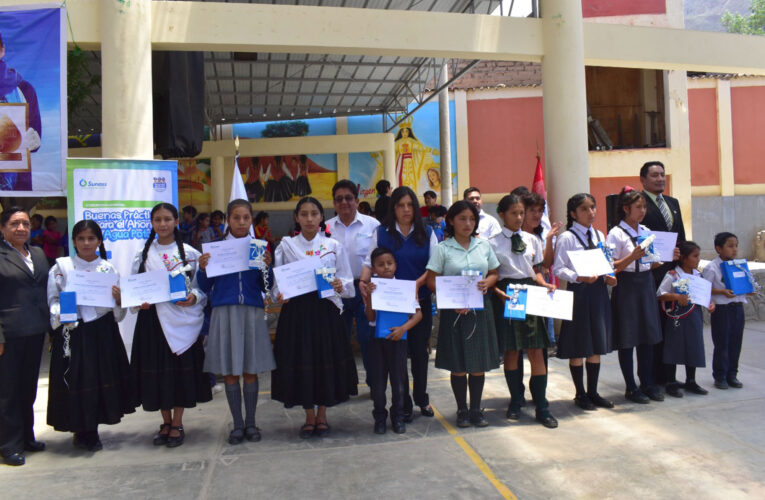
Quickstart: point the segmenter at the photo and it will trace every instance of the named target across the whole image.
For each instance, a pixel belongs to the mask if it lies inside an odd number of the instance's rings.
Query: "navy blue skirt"
[[[688,315],[677,320],[666,316],[664,328],[664,340],[663,361],[667,364],[677,364],[695,367],[705,367],[705,355],[703,333],[703,318],[702,307],[695,305]],[[673,316],[681,316],[688,311],[689,307],[687,306],[672,312]]]
[[[618,284],[612,289],[611,298],[611,303],[613,323],[613,349],[631,348],[641,345],[652,345],[661,341],[662,335],[658,312],[658,304],[656,296],[656,288],[651,271],[637,272],[625,272],[618,274]]]
[[[568,283],[567,289],[574,292],[573,321],[562,321],[557,355],[559,359],[585,358],[590,356],[607,354],[613,350],[613,342],[611,316],[611,308],[607,286],[602,276],[594,284],[578,283]]]

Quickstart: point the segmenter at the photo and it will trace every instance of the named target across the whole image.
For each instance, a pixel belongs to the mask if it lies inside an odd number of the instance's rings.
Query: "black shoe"
[[[469,427],[470,425],[469,415],[468,410],[458,410],[457,415],[456,423],[457,427],[464,428]]]
[[[317,422],[315,428],[314,433],[317,437],[324,438],[330,435],[331,429],[330,425],[326,422]]]
[[[650,404],[650,398],[646,395],[639,389],[636,389],[631,391],[626,391],[625,398],[635,403],[642,404]]]
[[[244,430],[240,428],[235,428],[230,432],[228,440],[228,444],[234,445],[241,444],[245,438]]]
[[[383,419],[383,421],[379,421],[375,422],[374,427],[374,433],[377,434],[381,435],[385,434],[387,429],[386,427],[386,423]]]
[[[469,415],[469,420],[471,424],[477,427],[485,427],[489,425],[489,424],[484,415],[482,409],[476,409],[474,410],[470,410]]]
[[[641,388],[641,391],[649,398],[654,401],[661,402],[665,400],[664,396],[659,388],[655,386],[645,388]]]
[[[525,394],[524,394],[521,396],[520,407],[523,408],[527,406],[527,402],[525,396]]]
[[[558,421],[547,411],[543,411],[541,412],[537,412],[535,417],[536,421],[540,422],[544,426],[547,428],[558,428]]]
[[[175,430],[179,432],[179,436],[174,437],[169,435],[168,436],[167,442],[166,446],[169,448],[173,448],[181,446],[184,442],[185,438],[185,432],[182,426],[171,426],[171,431]]]
[[[518,405],[511,402],[508,407],[506,414],[506,418],[509,420],[519,420],[521,413],[520,408]]]
[[[413,422],[414,418],[413,411],[411,410],[405,410],[403,416],[403,422],[408,423],[409,423]]]
[[[25,451],[32,452],[40,452],[45,450],[46,444],[43,442],[35,440],[27,441],[24,446]]]
[[[597,393],[592,394],[588,394],[588,396],[591,401],[596,407],[607,408],[614,408],[614,403],[611,401],[604,398]]]
[[[160,431],[155,436],[152,443],[156,446],[166,445],[168,441],[169,431],[165,434],[161,432],[166,428],[170,428],[172,424],[164,424],[164,423],[160,425]]]
[[[398,434],[402,434],[406,432],[406,424],[403,422],[393,422],[392,425],[392,429],[394,433]]]
[[[668,383],[666,386],[665,391],[667,395],[677,398],[683,398],[683,393],[680,389],[680,384],[676,382],[674,383]]]
[[[434,415],[434,411],[430,405],[426,405],[426,406],[420,408],[421,415],[425,417],[433,417]]]
[[[96,434],[89,447],[89,451],[94,452],[100,451],[103,449],[103,445],[98,435]]]
[[[253,442],[259,442],[262,437],[259,428],[255,426],[248,426],[245,430],[245,437],[248,441]]]
[[[683,387],[685,391],[700,395],[707,395],[708,391],[700,386],[694,381],[690,381],[685,383]]]
[[[574,399],[575,404],[584,410],[588,411],[592,411],[597,410],[595,406],[588,396],[584,395],[576,396]]]
[[[3,458],[6,465],[13,466],[21,466],[25,465],[25,457],[23,453],[15,453],[10,455]]]
[[[307,439],[313,436],[315,431],[315,426],[311,424],[304,424],[300,429],[299,433],[299,437],[302,439]]]
[[[719,389],[726,390],[729,388],[727,381],[723,380],[715,380],[714,385],[715,387]]]
[[[727,379],[727,381],[729,387],[736,388],[743,388],[743,383],[742,383],[735,377]]]

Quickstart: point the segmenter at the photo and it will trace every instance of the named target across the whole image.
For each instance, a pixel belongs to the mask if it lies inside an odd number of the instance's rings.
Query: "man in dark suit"
[[[26,245],[30,230],[29,216],[22,210],[16,207],[5,209],[0,217],[0,227],[2,234],[0,241],[0,341],[0,454],[6,464],[16,466],[25,464],[24,451],[42,451],[46,445],[35,440],[33,405],[36,397],[40,364],[45,334],[50,329],[50,318],[47,303],[48,262],[41,248]]]
[[[640,170],[640,177],[646,198],[647,211],[642,223],[651,230],[677,233],[677,244],[686,241],[685,231],[679,204],[677,199],[663,194],[666,186],[666,178],[664,164],[658,161],[644,163]],[[654,380],[658,383],[663,384],[668,382],[663,362],[663,349],[664,341],[655,344],[653,360],[653,370]],[[666,273],[673,268],[674,263],[668,262],[653,270],[654,277],[657,287]],[[660,311],[660,325],[664,323],[665,317]],[[676,391],[673,397],[682,393]]]
[[[388,214],[390,197],[392,190],[390,182],[384,179],[381,180],[376,183],[376,190],[379,197],[374,207],[375,217],[383,224]]]

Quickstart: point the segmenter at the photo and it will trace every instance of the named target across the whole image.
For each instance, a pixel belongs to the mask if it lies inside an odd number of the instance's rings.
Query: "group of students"
[[[151,233],[132,264],[132,274],[158,270],[185,275],[188,293],[184,300],[139,306],[130,362],[116,324],[125,316],[118,287],[113,288],[115,308],[79,306],[77,323],[60,323],[59,297],[72,271],[118,273],[105,258],[102,232],[97,223],[86,219],[75,224],[71,235],[77,255],[58,258],[49,273],[47,291],[53,337],[47,422],[58,431],[73,432],[75,446],[94,452],[102,448],[97,425],[114,424],[137,407],[161,412],[162,422],[152,441],[158,446],[176,447],[184,443],[183,410],[213,398],[206,372],[222,375],[233,424],[228,440],[232,444],[262,439],[255,417],[259,390],[258,374],[271,371],[271,397],[289,408],[301,406],[306,415],[299,437],[326,436],[331,432],[326,410],[357,394],[358,378],[347,324],[341,317],[344,300],[360,292],[371,329],[365,359],[374,407],[375,433],[385,433],[388,414],[395,433],[403,433],[412,416],[407,374],[407,353],[412,354],[415,400],[425,417],[434,415],[425,391],[426,375],[415,375],[415,359],[426,343],[414,353],[405,336],[420,324],[430,326],[430,302],[438,276],[471,274],[484,296],[483,309],[441,309],[435,367],[450,371],[459,427],[488,425],[481,404],[485,373],[503,364],[510,397],[506,418],[518,421],[524,404],[523,351],[531,362],[529,389],[536,408],[535,419],[549,429],[559,426],[547,402],[547,349],[554,342],[548,319],[529,315],[520,322],[503,316],[510,285],[536,285],[556,290],[548,271],[567,282],[574,295],[573,320],[561,323],[557,356],[569,360],[577,405],[586,410],[615,405],[597,392],[601,356],[617,350],[626,385],[626,398],[639,404],[664,398],[651,376],[652,348],[663,338],[669,396],[683,396],[674,374],[676,364],[686,365],[685,391],[707,394],[696,382],[695,369],[705,366],[701,305],[712,313],[715,385],[720,388],[742,387],[736,376],[743,331],[743,297],[733,295],[722,282],[719,262],[736,258],[737,240],[731,233],[722,233],[714,240],[719,257],[705,268],[703,276],[713,282],[713,304],[694,304],[672,284],[698,270],[699,246],[688,240],[676,250],[676,266],[656,285],[637,239],[648,230],[640,223],[646,212],[645,194],[627,187],[619,194],[618,223],[606,237],[594,227],[596,200],[585,192],[568,199],[566,229],[555,223],[543,239],[539,224],[545,201],[537,195],[506,195],[497,206],[502,229],[487,239],[477,235],[483,212],[467,199],[454,203],[446,212],[446,240],[434,246],[431,228],[424,227],[414,191],[404,186],[392,192],[387,228],[381,225],[368,249],[365,273],[355,282],[346,248],[324,232],[324,208],[316,198],[302,197],[293,212],[299,233],[283,239],[272,256],[266,252],[264,268],[209,278],[205,272],[211,258],[182,241],[177,208],[164,202],[151,209]],[[418,289],[417,312],[384,332],[375,331],[376,312],[370,307],[374,288],[369,276],[417,280]],[[284,300],[274,279],[272,268],[314,256],[327,268],[335,268],[331,283],[335,294],[325,299],[311,293]],[[577,276],[567,251],[596,248],[600,241],[614,245],[614,275]],[[250,202],[233,200],[227,207],[228,227],[221,238],[249,238],[253,220]],[[272,348],[263,310],[268,296],[282,306]],[[211,308],[209,337],[200,338],[207,303]],[[389,379],[392,389],[390,414],[386,409],[386,387]],[[635,383],[632,352],[637,351],[639,386]],[[405,220],[410,226],[407,235],[400,232]]]

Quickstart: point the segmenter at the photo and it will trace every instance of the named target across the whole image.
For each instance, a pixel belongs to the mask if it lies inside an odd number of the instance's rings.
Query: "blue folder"
[[[333,297],[335,293],[334,289],[330,283],[320,274],[315,275],[317,286],[317,292],[320,298],[328,298]]]
[[[507,318],[521,321],[526,319],[527,289],[522,289],[517,291],[518,293],[518,300],[517,304],[512,304],[510,300],[506,300],[505,303],[504,317]],[[506,292],[508,296],[512,296],[515,291],[508,285]]]
[[[391,333],[390,329],[401,326],[409,320],[410,313],[406,313],[383,311],[376,311],[376,317],[375,338],[386,338]],[[404,340],[408,337],[406,331],[401,339]]]
[[[171,276],[169,277],[170,283],[170,292],[171,302],[175,303],[185,300],[188,294],[186,286],[186,281],[185,277],[183,273],[174,276],[176,277]]]
[[[61,323],[77,322],[77,313],[76,292],[69,292],[63,291],[59,293],[60,315],[60,319]]]
[[[724,284],[728,289],[732,290],[735,295],[744,295],[755,291],[749,278],[750,273],[746,259],[734,259],[736,260],[724,261],[720,263],[721,270]]]

